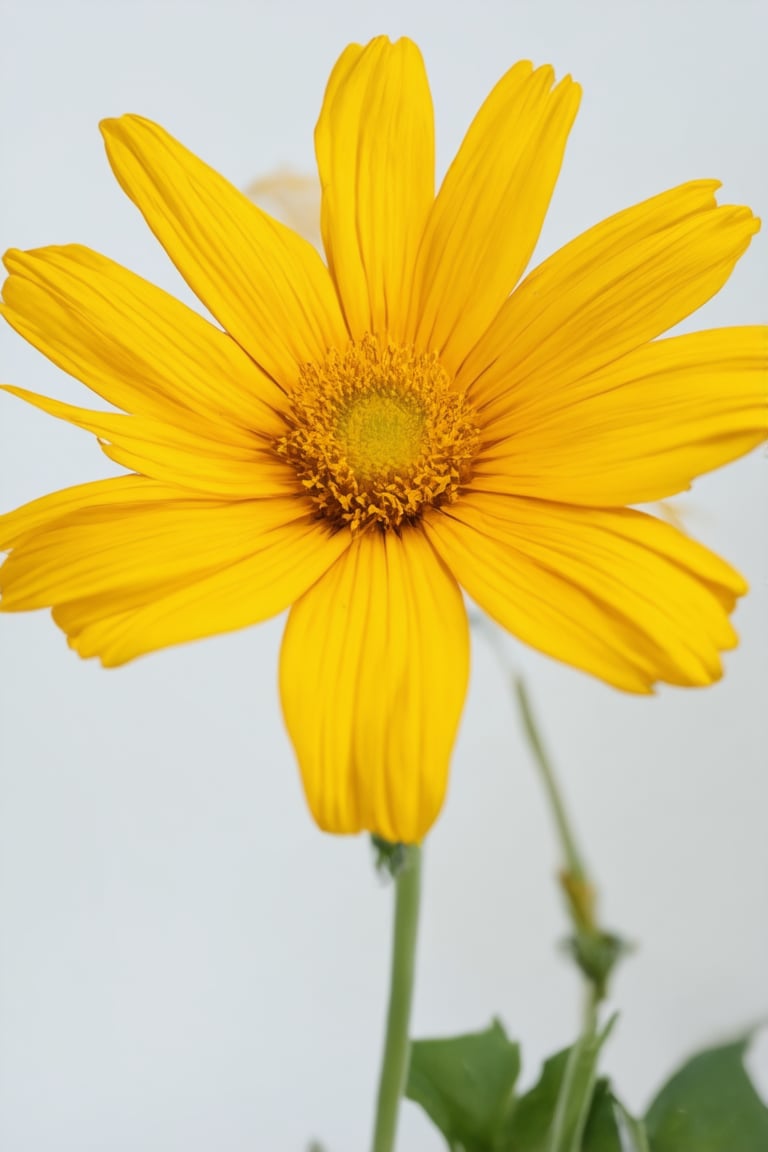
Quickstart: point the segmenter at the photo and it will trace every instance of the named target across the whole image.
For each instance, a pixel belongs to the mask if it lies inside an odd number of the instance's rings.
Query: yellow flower
[[[97,413],[8,387],[34,405],[96,434],[105,453],[131,473],[51,494],[1,518],[3,608],[9,612],[50,606],[76,652],[114,667],[152,650],[256,623],[290,607],[280,666],[281,699],[312,812],[320,827],[339,833],[370,829],[393,841],[421,840],[441,808],[468,676],[468,630],[461,587],[500,624],[532,646],[630,692],[648,692],[656,681],[703,686],[722,674],[718,652],[737,643],[727,616],[746,584],[725,562],[669,525],[626,505],[658,500],[687,487],[693,477],[747,452],[767,435],[766,329],[751,326],[655,340],[720,289],[759,225],[746,207],[716,206],[714,180],[688,183],[617,214],[564,247],[520,282],[539,235],[580,97],[570,77],[554,86],[552,69],[519,62],[498,82],[472,124],[436,197],[432,100],[416,45],[380,39],[346,48],[331,75],[316,132],[326,266],[309,243],[274,221],[156,125],[133,115],[102,124],[108,155],[117,179],[220,328],[106,258],[78,246],[8,253],[3,315],[24,338],[120,411]]]

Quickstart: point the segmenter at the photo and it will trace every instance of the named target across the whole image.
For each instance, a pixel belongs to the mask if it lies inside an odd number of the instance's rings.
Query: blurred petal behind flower
[[[289,169],[280,169],[253,182],[246,188],[246,194],[262,209],[283,223],[288,225],[312,243],[313,247],[321,250],[322,244],[320,230],[320,189],[316,177],[295,172]]]
[[[35,406],[90,431],[127,474],[46,496],[0,519],[4,611],[50,607],[76,652],[113,667],[156,649],[256,623],[290,607],[279,672],[283,707],[313,815],[321,827],[338,833],[369,829],[390,841],[420,841],[440,811],[468,677],[468,629],[461,587],[500,624],[532,646],[626,691],[646,693],[656,681],[704,686],[721,676],[720,651],[737,643],[728,616],[746,583],[728,564],[663,521],[627,507],[683,491],[693,478],[748,451],[766,436],[766,328],[729,329],[656,339],[719,291],[759,225],[748,208],[716,205],[716,182],[702,179],[658,195],[591,228],[523,278],[550,201],[579,99],[578,85],[522,61],[503,76],[479,111],[435,197],[433,108],[421,56],[413,42],[382,39],[346,48],[330,77],[316,133],[325,264],[309,242],[272,219],[155,124],[132,114],[102,124],[109,160],[123,188],[220,328],[106,258],[78,246],[7,253],[3,314],[24,338],[120,411],[90,411],[8,387]]]

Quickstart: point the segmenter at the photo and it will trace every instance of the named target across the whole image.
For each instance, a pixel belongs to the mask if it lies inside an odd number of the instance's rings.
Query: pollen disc
[[[472,410],[462,393],[457,392],[436,356],[389,344],[382,347],[376,339],[368,335],[341,353],[332,351],[323,363],[304,365],[291,404],[287,432],[275,442],[276,453],[292,464],[302,485],[321,516],[328,518],[337,529],[346,526],[354,532],[376,524],[380,529],[398,528],[419,518],[425,507],[456,501],[461,485],[467,483],[479,440]]]

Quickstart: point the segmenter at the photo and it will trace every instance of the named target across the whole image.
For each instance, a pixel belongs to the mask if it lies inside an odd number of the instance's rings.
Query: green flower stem
[[[563,799],[558,786],[553,766],[544,744],[523,678],[512,672],[496,630],[484,616],[471,614],[471,623],[483,631],[505,672],[509,676],[517,701],[525,733],[542,779],[555,824],[565,864],[560,879],[577,932],[598,934],[595,916],[595,893],[569,821]]]
[[[513,677],[513,683],[525,732],[542,779],[557,831],[564,862],[560,880],[575,933],[568,943],[571,953],[588,982],[590,999],[594,1012],[605,997],[610,976],[617,962],[629,950],[627,945],[619,936],[604,930],[598,922],[596,910],[597,897],[595,889],[576,843],[552,764],[542,740],[525,685],[520,677]]]
[[[409,1025],[413,992],[421,881],[421,848],[417,844],[404,848],[404,860],[395,877],[395,905],[390,992],[385,1041],[379,1086],[372,1152],[390,1152],[394,1151],[400,1101],[404,1091],[409,1055]]]
[[[514,677],[514,687],[525,732],[542,779],[553,816],[565,864],[560,877],[577,934],[596,935],[599,931],[595,917],[596,894],[576,842],[567,814],[564,802],[558,786],[552,762],[547,752],[536,721],[524,681],[519,677]]]
[[[552,764],[539,731],[524,681],[515,675],[513,683],[525,732],[541,776],[557,830],[564,862],[560,878],[575,932],[567,946],[586,980],[584,1017],[581,1035],[570,1051],[548,1136],[547,1152],[580,1152],[597,1080],[599,1056],[603,1045],[612,1029],[615,1016],[599,1031],[600,1006],[606,995],[608,983],[615,964],[628,949],[622,938],[601,928],[596,917],[596,893],[576,843]]]
[[[611,1031],[615,1020],[614,1016],[602,1030],[598,1033],[597,997],[591,994],[586,1009],[583,1032],[570,1051],[560,1087],[545,1152],[581,1152],[584,1133],[592,1104],[598,1072],[598,1062],[601,1049]]]
[[[568,872],[574,880],[583,884],[588,884],[587,872],[577,847],[574,835],[569,823],[564,803],[559,791],[551,761],[546,750],[534,716],[532,707],[524,681],[519,677],[515,677],[514,685],[517,699],[526,735],[540,771],[555,822]]]

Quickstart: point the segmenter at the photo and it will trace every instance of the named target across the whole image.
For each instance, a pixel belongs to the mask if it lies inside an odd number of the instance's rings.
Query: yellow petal
[[[737,641],[727,615],[747,586],[741,577],[723,561],[664,522],[636,511],[586,509],[473,492],[449,508],[424,519],[425,529],[433,545],[470,596],[501,625],[533,647],[627,691],[648,693],[656,681],[692,686],[709,684],[722,674],[719,651],[733,647]]]
[[[721,288],[760,225],[747,207],[717,206],[714,197],[717,182],[699,181],[671,190],[605,220],[559,250],[526,278],[505,304],[493,324],[462,367],[458,378],[488,423],[503,418],[517,404],[546,389],[561,389],[668,330],[703,304]]]
[[[156,503],[86,507],[67,515],[24,539],[14,548],[2,569],[3,611],[32,610],[108,592],[114,599],[113,612],[122,607],[120,596],[126,590],[141,589],[144,594],[175,580],[184,584],[198,575],[240,559],[247,553],[248,534],[260,529],[264,510],[252,501],[228,505],[210,502],[168,501]],[[285,508],[277,507],[278,516],[285,517]]]
[[[402,533],[371,531],[358,540],[331,570],[291,610],[283,643],[280,677],[284,715],[297,754],[309,806],[319,827],[339,834],[370,830],[393,842],[419,842],[427,832],[443,803],[452,747],[464,699],[468,674],[468,630],[461,593],[418,529]]]
[[[277,436],[282,426],[277,412],[286,406],[285,394],[264,374],[231,338],[182,303],[113,262],[87,249],[75,245],[24,252],[10,250],[4,260],[10,275],[3,289],[5,319],[26,339],[62,368],[116,407],[140,415],[160,418],[201,430],[215,423],[233,427],[230,436],[245,439],[254,432]]]
[[[198,159],[159,126],[141,117],[130,115],[101,123],[108,156],[118,181],[143,214],[145,219],[187,282],[220,323],[263,369],[284,387],[295,384],[299,364],[323,359],[329,348],[343,345],[348,339],[329,273],[311,244],[258,209],[247,197]]]
[[[228,504],[187,500],[81,508],[37,532],[28,532],[0,569],[3,611],[19,611],[52,605],[56,622],[68,633],[71,645],[83,656],[99,656],[106,667],[118,665],[150,651],[259,622],[283,610],[316,581],[348,546],[348,534],[330,535],[312,516],[302,512],[296,501],[275,499]]]
[[[571,384],[526,394],[517,407],[487,430],[490,439],[473,466],[472,489],[539,497],[574,504],[617,506],[655,501],[687,488],[695,477],[740,456],[768,438],[768,328],[758,326],[701,332],[654,342]]]
[[[102,450],[111,459],[125,467],[151,478],[194,490],[198,493],[236,498],[248,498],[295,494],[298,488],[295,473],[267,450],[261,438],[252,437],[250,442],[232,444],[156,419],[100,412],[71,405],[15,387],[0,386],[1,390],[16,396],[48,413],[84,429],[99,437]],[[209,428],[212,433],[225,430],[224,424]]]
[[[104,618],[103,609],[108,605],[113,610],[116,604],[112,596],[64,604],[53,610],[54,620],[69,634],[71,646],[83,657],[98,656],[105,667],[116,667],[150,651],[251,626],[282,612],[318,580],[348,546],[349,538],[344,532],[329,536],[313,517],[303,517],[249,541],[249,556],[185,586],[170,587],[163,595],[145,599],[142,604]]]
[[[523,273],[535,247],[562,163],[567,138],[578,108],[580,89],[568,76],[553,89],[554,72],[549,66],[534,70],[528,61],[516,64],[493,89],[476,116],[443,183],[428,220],[418,260],[414,296],[414,338],[418,346],[438,351],[448,371],[455,371],[474,344],[480,338]]]
[[[156,504],[169,500],[181,500],[185,495],[182,489],[134,475],[128,475],[80,484],[41,497],[0,516],[0,551],[8,551],[22,542],[27,535],[84,508],[138,504]]]
[[[364,48],[352,44],[345,50],[331,74],[315,135],[316,150],[322,189],[322,230],[325,249],[352,336],[360,339],[366,332],[386,334],[397,343],[404,338],[416,252],[434,194],[434,129],[431,97],[421,55],[415,44],[405,38],[391,44],[386,37],[377,37]]]

